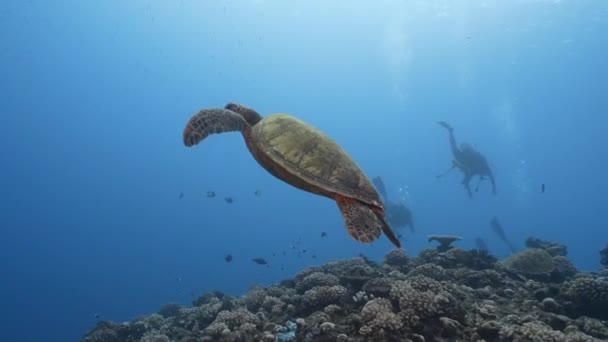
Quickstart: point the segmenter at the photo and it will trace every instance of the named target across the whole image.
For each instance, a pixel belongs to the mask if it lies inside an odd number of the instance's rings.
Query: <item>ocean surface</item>
[[[490,227],[490,219],[498,217],[508,238],[520,249],[529,235],[566,244],[569,257],[581,271],[599,269],[599,252],[608,242],[606,217],[608,122],[608,2],[598,0],[376,1],[213,1],[209,0],[131,1],[24,0],[0,2],[0,313],[2,341],[77,341],[100,320],[120,321],[155,312],[168,301],[189,305],[195,296],[215,289],[237,296],[255,284],[269,285],[291,277],[304,267],[363,254],[378,261],[392,246],[384,235],[370,246],[350,239],[335,202],[297,189],[271,176],[252,157],[239,133],[214,134],[195,147],[185,148],[181,135],[187,120],[201,108],[220,108],[229,102],[241,103],[265,115],[284,111],[326,132],[352,157],[369,178],[382,176],[390,198],[406,204],[413,213],[416,230],[400,229],[403,247],[410,256],[436,244],[426,241],[429,234],[461,235],[456,246],[475,249],[475,238],[483,238],[491,252],[502,259],[511,253]],[[485,181],[470,199],[461,184],[462,175],[457,169],[438,179],[452,164],[447,132],[436,123],[442,120],[452,125],[458,142],[469,142],[487,158],[497,179],[496,196]],[[264,258],[268,265],[255,264],[251,258]]]

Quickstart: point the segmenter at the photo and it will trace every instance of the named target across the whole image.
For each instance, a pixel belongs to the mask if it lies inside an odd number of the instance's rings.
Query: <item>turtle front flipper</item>
[[[363,243],[371,243],[381,235],[381,231],[385,232],[393,244],[400,248],[400,244],[385,221],[375,213],[373,209],[366,204],[355,199],[343,196],[336,195],[335,198],[344,219],[347,230],[350,236],[356,240]]]
[[[232,111],[224,109],[202,109],[190,118],[183,131],[183,140],[185,145],[189,147],[197,144],[211,134],[217,134],[226,132],[237,131],[243,132],[249,125],[241,115]]]

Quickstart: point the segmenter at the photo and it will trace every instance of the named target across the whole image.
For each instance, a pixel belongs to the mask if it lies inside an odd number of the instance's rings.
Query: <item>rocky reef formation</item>
[[[526,247],[531,248],[536,248],[544,250],[552,256],[567,256],[567,247],[561,243],[550,241],[544,240],[534,237],[530,237],[525,240]]]
[[[608,279],[597,274],[578,272],[563,253],[549,253],[546,248],[537,246],[520,252],[501,262],[484,250],[465,250],[453,247],[443,252],[436,249],[426,249],[413,258],[400,248],[389,251],[380,265],[362,257],[332,262],[303,270],[293,278],[269,287],[255,287],[241,297],[232,297],[219,292],[207,293],[196,300],[193,307],[184,307],[174,304],[167,304],[156,314],[123,323],[103,321],[83,337],[84,342],[120,342],[269,341],[330,341],[334,342],[377,341],[555,341],[608,341]]]
[[[608,244],[606,247],[601,250],[600,251],[600,262],[602,266],[608,267]]]

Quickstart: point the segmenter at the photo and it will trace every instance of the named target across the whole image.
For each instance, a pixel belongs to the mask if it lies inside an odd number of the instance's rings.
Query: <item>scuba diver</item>
[[[409,226],[412,233],[415,233],[415,229],[413,221],[413,216],[411,210],[404,205],[403,203],[399,202],[389,201],[386,188],[380,176],[372,178],[372,182],[382,197],[385,207],[386,217],[391,226],[393,226],[397,228]]]
[[[464,173],[464,177],[462,183],[466,190],[469,197],[472,198],[472,192],[469,184],[473,177],[477,175],[480,177],[479,182],[475,190],[477,192],[479,188],[479,184],[487,177],[490,181],[492,186],[492,193],[496,195],[496,187],[493,174],[485,157],[468,143],[461,143],[460,147],[457,146],[455,137],[453,131],[454,130],[449,124],[444,121],[439,121],[438,124],[446,129],[449,133],[449,137],[451,149],[454,159],[452,162],[452,166],[449,170],[442,174],[437,176],[437,178],[443,177],[445,175],[455,168],[459,169]]]

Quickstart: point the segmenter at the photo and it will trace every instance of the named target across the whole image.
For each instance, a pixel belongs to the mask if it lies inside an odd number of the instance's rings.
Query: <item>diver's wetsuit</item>
[[[457,145],[452,126],[443,121],[437,123],[449,131],[449,139],[450,145],[454,159],[452,168],[450,170],[456,167],[460,169],[464,173],[464,177],[462,183],[466,190],[469,197],[472,198],[472,192],[470,188],[470,181],[475,175],[479,175],[482,181],[486,177],[488,177],[492,185],[492,192],[496,195],[496,187],[494,177],[485,157],[468,144],[463,143],[460,149]]]
[[[381,177],[377,176],[372,179],[372,182],[380,194],[384,203],[385,207],[386,216],[390,224],[398,227],[405,226],[409,226],[412,233],[415,231],[412,214],[411,210],[402,203],[394,202],[389,200],[387,193],[386,188]]]

